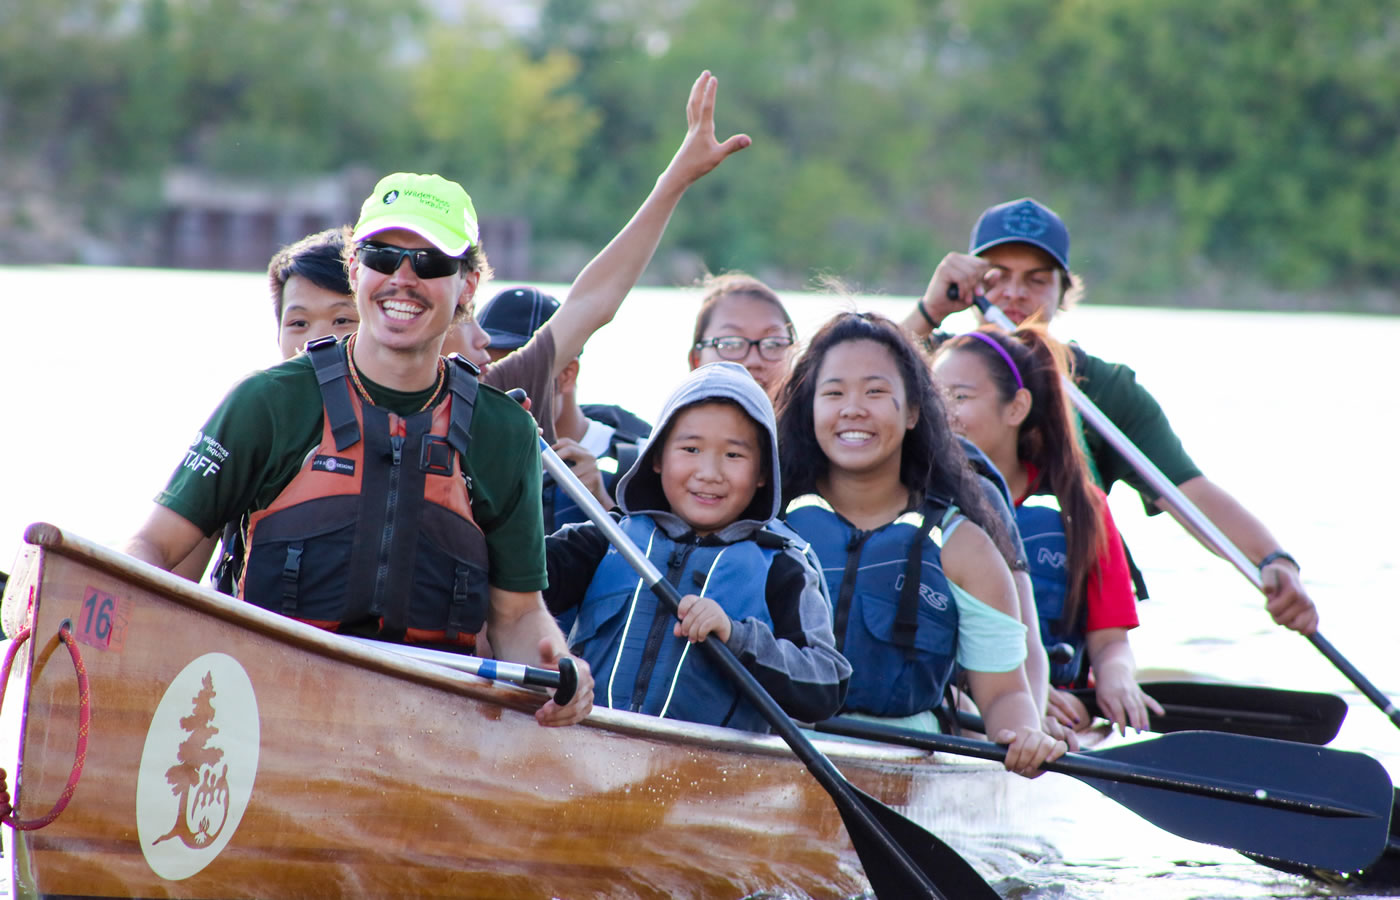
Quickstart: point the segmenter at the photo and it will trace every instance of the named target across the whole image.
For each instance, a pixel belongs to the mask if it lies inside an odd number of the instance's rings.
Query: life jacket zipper
[[[641,712],[664,639],[673,629],[674,617],[657,602],[655,606],[656,615],[651,625],[639,667],[630,706],[632,712]],[[671,584],[677,584],[679,575],[683,571],[689,556],[698,545],[692,541],[675,547],[669,558],[666,579]]]
[[[403,449],[405,438],[394,434],[390,439],[392,452],[386,500],[386,514],[379,555],[372,608],[380,614],[384,612],[390,569],[390,561],[395,525]]]

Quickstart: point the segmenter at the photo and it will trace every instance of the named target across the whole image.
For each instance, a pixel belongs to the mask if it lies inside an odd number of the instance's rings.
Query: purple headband
[[[1016,382],[1018,390],[1026,388],[1018,368],[1009,353],[994,339],[982,332],[973,331],[968,332],[968,336],[980,339],[996,351],[1007,364]]]

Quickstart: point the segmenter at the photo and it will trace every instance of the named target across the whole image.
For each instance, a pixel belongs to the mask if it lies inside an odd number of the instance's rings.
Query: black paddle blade
[[[954,850],[934,835],[852,785],[848,785],[850,790],[882,827],[889,838],[899,845],[941,893],[934,895],[947,900],[999,900],[999,896],[970,864]],[[847,829],[875,895],[880,898],[914,898],[928,895],[922,885],[914,883],[895,866],[889,865],[889,850],[877,836],[842,810]]]
[[[1337,815],[1278,808],[1080,776],[1081,780],[1160,827],[1186,838],[1298,864],[1343,872],[1360,870],[1375,862],[1387,846],[1394,791],[1387,771],[1374,759],[1362,754],[1281,741],[1210,732],[1180,732],[1152,740],[1092,752],[1091,756],[1154,769],[1199,782],[1220,784],[1278,797],[1313,798],[1318,802],[1356,810],[1356,815]]]
[[[1260,687],[1194,682],[1145,682],[1139,686],[1165,707],[1165,715],[1150,714],[1149,731],[1161,733],[1202,730],[1231,733],[1321,745],[1327,744],[1336,736],[1348,709],[1345,700],[1333,694],[1284,690]],[[1092,688],[1072,691],[1094,715],[1100,715]]]
[[[1396,790],[1392,811],[1390,827],[1390,840],[1384,853],[1374,863],[1359,871],[1345,872],[1289,863],[1249,853],[1243,855],[1263,865],[1292,874],[1304,876],[1333,885],[1341,884],[1387,890],[1400,889],[1400,790]]]

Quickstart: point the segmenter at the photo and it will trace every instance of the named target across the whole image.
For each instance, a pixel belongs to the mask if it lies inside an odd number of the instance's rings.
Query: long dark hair
[[[948,500],[988,534],[1008,562],[1014,557],[1001,520],[992,513],[959,441],[948,425],[942,401],[934,387],[926,360],[898,325],[879,314],[846,312],[835,315],[814,335],[781,388],[776,404],[783,505],[794,498],[817,490],[817,483],[827,475],[830,465],[816,438],[813,412],[817,375],[828,352],[838,344],[867,339],[888,349],[905,384],[906,406],[919,412],[916,424],[905,433],[901,453],[900,480],[911,492]]]
[[[976,354],[984,363],[1002,404],[1011,402],[1018,388],[1015,374],[987,340],[993,341],[1012,359],[1032,400],[1030,411],[1018,430],[1016,451],[1019,459],[1033,465],[1038,470],[1039,486],[1053,493],[1059,503],[1067,541],[1069,588],[1064,615],[1065,622],[1079,623],[1087,582],[1106,539],[1102,495],[1096,490],[1069,401],[1060,378],[1069,371],[1066,349],[1047,335],[1042,325],[1023,326],[1009,335],[992,326],[982,327],[977,338],[966,334],[942,343],[937,354],[958,351]]]

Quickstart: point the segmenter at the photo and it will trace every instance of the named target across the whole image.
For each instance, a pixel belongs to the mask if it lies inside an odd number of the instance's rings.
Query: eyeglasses
[[[388,275],[396,272],[406,256],[410,259],[413,270],[419,278],[426,279],[440,278],[457,273],[463,260],[434,249],[406,248],[375,242],[362,242],[357,249],[359,258],[364,265],[377,272]]]
[[[762,359],[772,362],[782,361],[794,342],[791,337],[768,337],[752,340],[739,336],[721,336],[697,342],[693,348],[698,351],[712,346],[720,358],[729,361],[742,361],[748,356],[750,349],[756,346]]]

